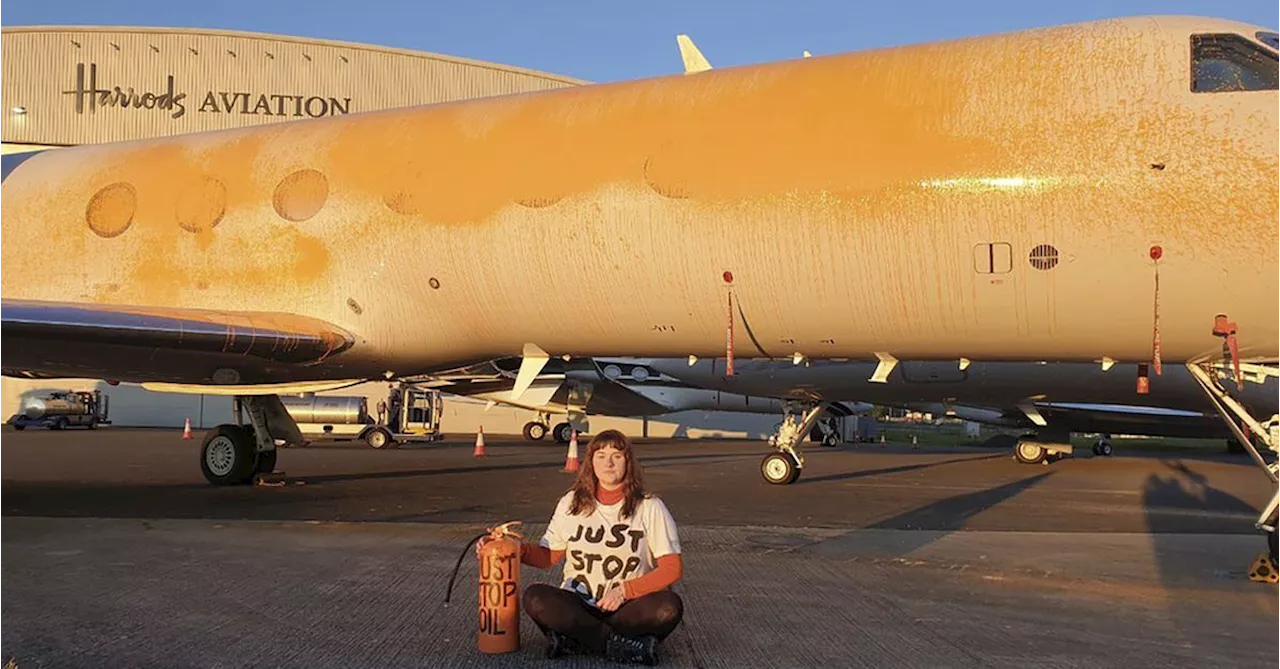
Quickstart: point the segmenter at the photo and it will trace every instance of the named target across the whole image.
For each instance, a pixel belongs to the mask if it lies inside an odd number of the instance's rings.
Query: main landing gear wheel
[[[537,422],[527,422],[523,428],[523,435],[526,440],[539,441],[545,437],[548,431],[547,425]]]
[[[1047,457],[1047,452],[1042,446],[1031,441],[1019,440],[1015,446],[1014,451],[1015,458],[1021,463],[1026,464],[1038,464],[1045,461]]]
[[[555,426],[553,433],[554,438],[558,443],[567,444],[569,443],[572,437],[572,433],[573,429],[571,424],[566,421]]]
[[[1093,449],[1093,454],[1100,456],[1110,456],[1113,450],[1110,443],[1106,441],[1094,444]]]
[[[790,455],[782,452],[775,452],[766,456],[761,463],[761,472],[763,477],[768,483],[778,485],[785,485],[793,483],[800,476],[800,467]]]
[[[258,459],[256,449],[251,431],[236,425],[225,424],[218,426],[206,434],[201,451],[201,469],[206,479],[213,485],[234,485],[247,483],[251,480],[256,470]]]

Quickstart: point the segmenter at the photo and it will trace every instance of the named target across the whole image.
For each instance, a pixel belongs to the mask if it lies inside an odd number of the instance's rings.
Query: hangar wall
[[[4,114],[0,129],[4,144],[65,146],[127,140],[179,134],[568,87],[588,82],[553,74],[429,53],[341,42],[228,31],[98,27],[11,27],[0,30],[0,70]]]

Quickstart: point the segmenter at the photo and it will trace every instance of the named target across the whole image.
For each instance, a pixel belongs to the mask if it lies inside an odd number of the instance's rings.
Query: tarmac
[[[681,667],[1275,667],[1278,662],[1277,586],[1248,582],[1247,566],[1265,546],[1252,521],[1274,490],[1248,457],[1150,452],[1067,458],[1046,466],[1019,465],[1007,453],[973,448],[869,444],[807,449],[805,472],[793,486],[769,486],[760,477],[761,441],[639,441],[646,486],[663,499],[678,521],[687,569],[676,590],[685,601],[685,621],[661,647],[662,666]],[[528,538],[536,539],[572,475],[563,472],[564,446],[489,437],[484,459],[472,457],[472,436],[411,448],[379,452],[352,444],[284,450],[278,458],[284,486],[213,487],[204,482],[198,467],[199,438],[186,442],[175,431],[107,429],[90,432],[2,432],[3,582],[1,653],[19,667],[139,667],[616,667],[592,656],[544,660],[542,635],[524,618],[519,652],[489,656],[476,651],[475,558],[464,558],[451,605],[443,602],[450,573],[467,540],[491,524],[522,519]],[[523,583],[555,581],[556,572],[523,568]]]

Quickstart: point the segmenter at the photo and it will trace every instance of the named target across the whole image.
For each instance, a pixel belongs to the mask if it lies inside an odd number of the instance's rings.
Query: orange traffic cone
[[[187,440],[193,439],[192,432],[191,423],[189,417],[185,419],[185,424],[182,439]]]
[[[485,446],[483,432],[483,427],[479,426],[473,454],[474,457],[485,457]]]
[[[568,449],[566,463],[563,471],[568,472],[577,472],[579,468],[578,455],[578,443],[576,430],[571,431],[571,438],[568,445]]]

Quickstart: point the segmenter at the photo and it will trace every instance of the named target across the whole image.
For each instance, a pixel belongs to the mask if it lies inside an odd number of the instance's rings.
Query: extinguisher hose
[[[445,601],[445,605],[448,605],[451,597],[451,593],[458,571],[463,560],[475,543],[482,538],[489,536],[490,532],[484,532],[474,537],[468,542],[459,556],[449,580]]]

